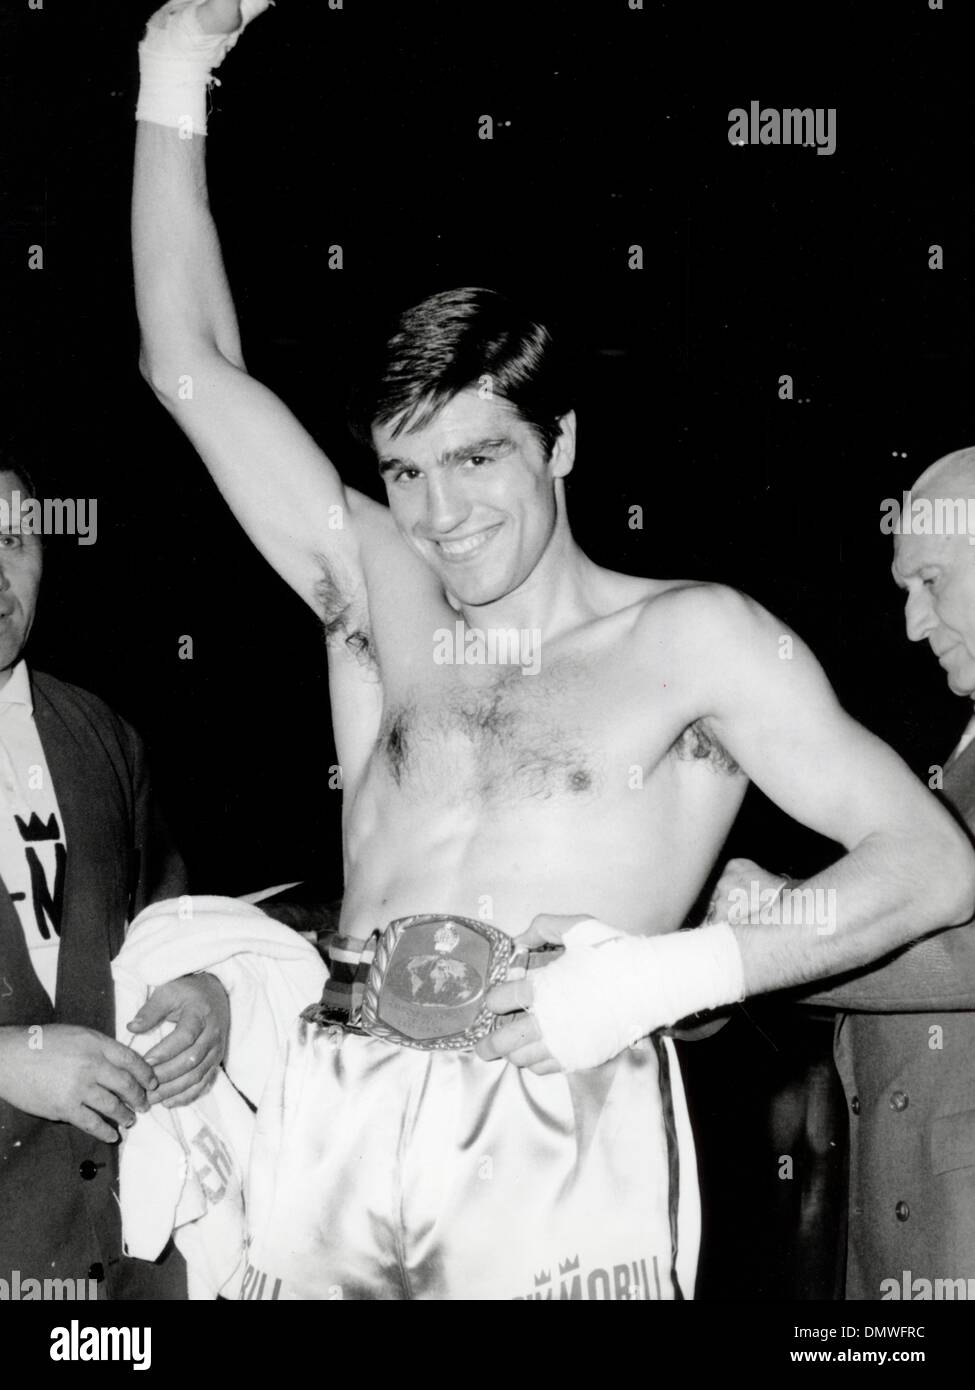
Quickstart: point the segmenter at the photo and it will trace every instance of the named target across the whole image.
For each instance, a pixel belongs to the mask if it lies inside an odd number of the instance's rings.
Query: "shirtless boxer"
[[[563,485],[575,458],[575,420],[547,332],[489,291],[459,290],[436,296],[404,314],[357,406],[375,445],[389,506],[344,485],[324,453],[276,397],[247,374],[205,186],[205,85],[242,19],[236,0],[190,1],[160,11],[143,46],[134,201],[135,270],[145,377],[195,445],[248,535],[326,625],[333,727],[343,774],[346,890],[329,997],[299,1023],[274,1090],[262,1101],[249,1202],[252,1265],[244,1296],[390,1298],[683,1297],[692,1291],[696,1245],[694,1166],[676,1066],[659,1030],[692,1013],[867,962],[918,932],[968,918],[975,898],[975,864],[962,834],[891,750],[845,715],[804,644],[748,599],[721,586],[634,578],[595,566],[572,540]],[[725,922],[678,934],[718,857],[750,779],[790,814],[849,851],[811,886],[836,889],[835,931],[813,922],[737,933]],[[470,1047],[483,1023],[474,986],[504,978],[508,941],[535,922],[534,944],[570,925],[562,958],[491,995],[498,1010],[533,1007]],[[444,634],[509,631],[539,635],[540,669],[444,661]],[[245,22],[265,8],[265,0],[244,0]]]

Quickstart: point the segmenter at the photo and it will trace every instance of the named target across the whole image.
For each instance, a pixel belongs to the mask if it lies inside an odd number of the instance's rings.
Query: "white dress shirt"
[[[0,690],[0,877],[17,909],[35,973],[53,1002],[56,984],[61,922],[56,899],[63,893],[67,843],[55,793],[34,718],[32,693],[27,665],[22,659],[13,669],[6,684]]]

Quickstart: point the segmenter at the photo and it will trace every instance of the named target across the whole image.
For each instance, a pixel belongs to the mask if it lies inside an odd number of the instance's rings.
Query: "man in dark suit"
[[[846,1293],[850,1300],[975,1298],[975,928],[970,923],[927,937],[874,968],[851,973],[805,1001],[838,1009],[834,1054],[847,1102],[850,1138],[850,1177]],[[894,579],[907,594],[905,620],[909,640],[928,641],[955,694],[975,700],[975,533],[966,521],[975,514],[975,451],[974,447],[945,456],[922,474],[908,494],[918,506],[915,518],[895,531]],[[975,717],[943,769],[933,767],[931,781],[975,835]],[[727,866],[716,894],[731,911],[734,891],[782,884],[750,861],[736,860]]]
[[[142,744],[135,732],[94,695],[26,667],[22,654],[33,620],[42,571],[41,537],[20,524],[18,502],[34,491],[21,471],[0,471],[0,1275],[6,1297],[62,1297],[147,1298],[185,1298],[185,1268],[172,1250],[154,1266],[123,1257],[116,1187],[118,1135],[150,1101],[171,1105],[190,1101],[204,1088],[222,1057],[228,1024],[226,995],[207,975],[175,981],[155,992],[132,1025],[140,1033],[169,1018],[177,1027],[144,1058],[116,1041],[111,960],[122,944],[127,924],[145,904],[186,891],[184,868],[163,827],[151,797]]]

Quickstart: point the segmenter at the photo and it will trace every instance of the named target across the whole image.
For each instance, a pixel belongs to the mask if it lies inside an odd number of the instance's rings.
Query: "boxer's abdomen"
[[[513,798],[509,803],[455,802],[452,795],[415,797],[396,787],[379,768],[372,768],[348,812],[346,893],[342,921],[343,934],[364,937],[398,917],[430,912],[451,912],[491,922],[516,935],[539,913],[591,914],[627,932],[673,931],[684,922],[720,850],[743,793],[742,779],[718,776],[700,763],[668,760],[647,776],[618,762],[582,797],[570,792],[548,798]]]

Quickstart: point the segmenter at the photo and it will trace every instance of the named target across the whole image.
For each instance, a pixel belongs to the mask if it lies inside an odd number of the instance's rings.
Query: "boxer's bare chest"
[[[665,763],[708,764],[716,771],[738,771],[704,721],[687,718],[689,707],[663,661],[647,664],[628,648],[626,625],[618,621],[592,625],[579,639],[561,642],[537,655],[524,647],[520,655],[534,659],[491,663],[457,623],[450,661],[410,670],[409,679],[388,679],[369,772],[372,780],[386,784],[389,795],[419,802],[466,802],[487,806],[528,802],[585,804],[625,793]]]
[[[702,716],[702,685],[661,630],[646,638],[637,606],[586,623],[536,652],[522,647],[519,661],[491,661],[491,650],[468,642],[467,628],[450,612],[434,626],[418,621],[415,609],[400,618],[391,660],[389,642],[371,642],[376,679],[349,693],[350,725],[362,748],[357,775],[345,779],[344,829],[351,918],[414,912],[433,889],[451,903],[468,903],[473,883],[492,895],[497,912],[512,921],[533,910],[576,911],[583,900],[632,930],[670,930],[684,919],[740,805],[746,780]],[[434,661],[434,633],[451,634]]]
[[[403,792],[418,794],[433,788],[448,788],[452,796],[487,803],[524,797],[548,799],[554,796],[585,794],[600,786],[607,758],[606,740],[597,737],[594,682],[573,662],[561,661],[558,669],[530,676],[515,670],[444,671],[425,682],[388,694],[376,744],[375,760],[385,775]],[[603,707],[604,718],[613,715]]]

